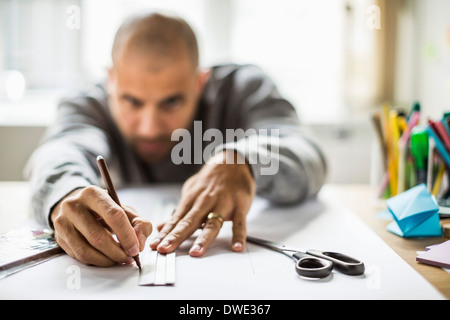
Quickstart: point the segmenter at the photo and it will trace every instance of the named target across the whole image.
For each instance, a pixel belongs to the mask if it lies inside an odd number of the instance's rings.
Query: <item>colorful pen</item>
[[[422,183],[426,184],[426,166],[428,155],[428,136],[426,128],[419,126],[417,126],[412,129],[410,142],[411,144],[411,152],[413,156],[417,175],[417,182],[418,184]]]

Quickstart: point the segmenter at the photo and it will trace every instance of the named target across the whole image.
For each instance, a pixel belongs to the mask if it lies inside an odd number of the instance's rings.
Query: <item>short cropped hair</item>
[[[194,32],[187,22],[179,17],[153,12],[139,13],[131,16],[124,20],[116,33],[111,52],[113,64],[118,54],[126,45],[129,49],[136,50],[140,53],[165,57],[176,56],[180,54],[180,50],[186,49],[194,67],[198,67],[199,62],[198,43]]]

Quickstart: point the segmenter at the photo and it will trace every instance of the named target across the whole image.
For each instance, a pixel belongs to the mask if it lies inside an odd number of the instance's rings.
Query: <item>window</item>
[[[1,0],[0,5],[1,15],[0,45],[3,49],[0,58],[0,73],[8,75],[6,71],[13,70],[22,73],[26,86],[25,96],[12,107],[5,92],[5,80],[0,80],[0,99],[3,105],[8,104],[9,108],[0,108],[0,121],[3,114],[17,112],[19,106],[25,104],[24,108],[39,101],[48,106],[46,110],[25,113],[33,117],[38,113],[50,116],[62,89],[67,90],[84,83],[98,80],[106,75],[105,71],[110,63],[110,50],[115,32],[126,15],[145,8],[154,8],[173,12],[185,18],[197,34],[199,41],[202,66],[230,62],[257,64],[272,77],[281,93],[294,104],[304,122],[332,122],[345,116],[347,108],[344,94],[348,88],[344,78],[346,74],[345,56],[348,52],[349,38],[343,36],[348,27],[348,3],[357,1],[331,0],[161,0],[97,0],[93,1],[79,0]],[[360,28],[365,29],[365,8],[370,1],[364,0],[362,6],[362,24]]]
[[[81,35],[66,27],[66,10],[71,5],[80,6],[80,1],[52,0],[1,0],[0,5],[1,15],[1,33],[0,38],[3,45],[1,66],[3,70],[14,70],[22,73],[26,80],[27,88],[33,89],[52,88],[62,87],[73,84],[80,79],[81,74],[80,55],[80,45]]]
[[[261,66],[274,80],[282,94],[290,100],[298,110],[303,122],[328,122],[339,117],[342,113],[343,72],[342,68],[343,54],[343,20],[345,12],[342,1],[317,0],[313,1],[295,0],[232,0],[233,19],[231,24],[230,45],[230,57],[234,60],[240,62],[252,62]]]

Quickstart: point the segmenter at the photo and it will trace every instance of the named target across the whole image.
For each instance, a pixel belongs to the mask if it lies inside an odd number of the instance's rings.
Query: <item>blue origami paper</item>
[[[431,195],[423,183],[387,200],[387,207],[395,220],[387,226],[387,230],[402,237],[408,238],[417,237],[438,237],[442,235],[442,232],[439,219],[439,208],[434,196]]]

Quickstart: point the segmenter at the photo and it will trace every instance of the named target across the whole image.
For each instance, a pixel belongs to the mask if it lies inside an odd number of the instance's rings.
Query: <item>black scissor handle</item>
[[[331,261],[327,260],[321,258],[297,252],[293,256],[297,260],[295,268],[297,273],[301,276],[306,278],[315,279],[320,279],[325,278],[330,275],[333,268],[333,264]]]
[[[331,261],[336,269],[341,272],[347,275],[351,275],[355,276],[364,274],[365,270],[364,263],[356,259],[346,255],[340,253],[334,252],[327,252],[316,250],[308,250],[307,253],[314,256]]]

